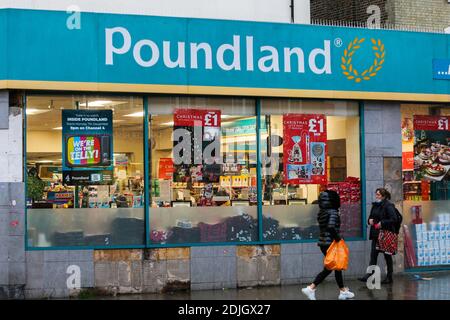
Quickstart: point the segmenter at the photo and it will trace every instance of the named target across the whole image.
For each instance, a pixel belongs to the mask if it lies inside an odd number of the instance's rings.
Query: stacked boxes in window
[[[438,222],[434,221],[429,223],[415,224],[415,244],[417,255],[418,266],[430,266],[450,264],[450,214],[439,215]]]
[[[110,244],[111,235],[109,234],[93,234],[91,235],[85,235],[84,237],[84,241],[86,246],[109,246]]]
[[[144,243],[145,229],[144,220],[135,218],[117,218],[113,220],[111,228],[112,237],[112,245],[141,245]]]
[[[75,231],[63,232],[57,232],[53,233],[52,246],[59,247],[79,246],[83,246],[84,244],[84,234],[82,230],[73,230]]]
[[[245,212],[244,214],[237,216],[231,217],[226,220],[227,226],[227,234],[226,236],[228,241],[235,242],[243,242],[258,241],[258,225],[257,220]]]
[[[262,220],[263,226],[263,240],[265,241],[276,240],[280,240],[279,221],[275,219],[270,217],[268,218],[264,216],[263,217],[263,222]]]

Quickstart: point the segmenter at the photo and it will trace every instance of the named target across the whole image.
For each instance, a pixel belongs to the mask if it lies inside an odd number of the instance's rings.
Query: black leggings
[[[318,274],[313,282],[314,285],[317,286],[329,275],[331,274],[333,270],[329,270],[324,267],[324,269]],[[335,277],[337,284],[338,285],[340,289],[344,288],[344,284],[343,280],[342,271],[339,271],[335,270]],[[324,256],[325,256],[329,246],[320,246],[320,248]]]
[[[371,247],[370,265],[377,265],[377,258],[380,251],[376,250],[376,248],[377,240],[372,240]],[[386,254],[384,254],[385,259],[387,267],[387,273],[388,275],[392,275],[393,271],[393,262],[392,255]]]

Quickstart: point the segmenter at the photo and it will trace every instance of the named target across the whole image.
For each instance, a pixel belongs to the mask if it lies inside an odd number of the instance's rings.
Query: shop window
[[[181,97],[159,98],[151,97],[149,101],[150,163],[151,184],[150,193],[151,204],[150,213],[150,243],[157,244],[239,242],[258,241],[256,158],[256,130],[255,101],[250,99]]]
[[[450,107],[439,105],[425,105],[405,104],[401,106],[402,123],[401,127],[402,139],[403,203],[403,210],[405,238],[405,264],[407,268],[450,265],[450,183]]]
[[[337,191],[341,199],[341,232],[344,237],[360,237],[362,232],[361,217],[360,158],[360,121],[357,103],[334,101],[323,101],[266,99],[261,102],[260,134],[262,155],[263,207],[263,239],[267,241],[272,240],[301,240],[318,238],[319,232],[317,221],[318,206],[317,199],[320,191],[327,189]]]
[[[58,247],[143,245],[145,241],[144,204],[144,181],[143,110],[142,97],[56,95],[52,96],[38,95],[27,96],[26,120],[27,220],[28,247]]]

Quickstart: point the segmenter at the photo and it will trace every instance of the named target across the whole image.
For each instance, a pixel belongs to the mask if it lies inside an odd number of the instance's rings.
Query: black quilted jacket
[[[319,226],[320,232],[318,244],[320,246],[328,246],[335,240],[340,240],[340,224],[341,224],[339,212],[340,204],[340,200],[339,195],[335,192],[329,190],[320,193],[318,201],[320,210],[317,218]]]
[[[381,202],[377,203],[378,202],[373,202],[370,214],[368,220],[373,219],[375,224],[381,221],[381,229],[396,232],[395,225],[396,220],[395,205],[390,201],[385,199]],[[379,229],[377,230],[372,226],[370,227],[369,240],[377,240],[379,233]]]

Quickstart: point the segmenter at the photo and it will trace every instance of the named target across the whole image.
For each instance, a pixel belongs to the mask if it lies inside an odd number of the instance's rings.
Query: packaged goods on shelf
[[[414,233],[416,254],[417,256],[418,266],[430,266],[441,265],[450,263],[450,241],[448,241],[448,227],[447,218],[448,214],[443,214],[438,216],[437,221],[432,221],[428,223],[416,224],[412,224]]]

